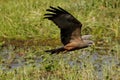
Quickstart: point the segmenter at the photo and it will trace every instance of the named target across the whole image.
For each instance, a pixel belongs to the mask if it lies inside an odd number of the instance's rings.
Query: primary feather
[[[82,38],[81,37],[81,29],[82,25],[80,21],[79,21],[73,16],[68,12],[60,7],[59,6],[56,8],[55,8],[51,6],[50,7],[50,8],[45,11],[49,12],[45,14],[45,18],[46,18],[52,21],[57,25],[60,30],[61,37],[61,41],[64,45],[64,46],[62,50],[69,50],[67,51],[72,50],[82,48],[89,46],[85,43],[84,42]],[[56,52],[54,51],[52,50],[52,52]]]
[[[81,29],[82,25],[81,22],[80,22],[69,13],[60,7],[57,8],[59,9],[52,7],[50,7],[50,9],[45,10],[52,13],[47,13],[45,14],[45,18],[46,18],[53,21],[60,29],[61,31],[61,42],[65,45],[71,41],[72,40],[76,39],[77,38],[82,38],[80,37],[81,35]]]

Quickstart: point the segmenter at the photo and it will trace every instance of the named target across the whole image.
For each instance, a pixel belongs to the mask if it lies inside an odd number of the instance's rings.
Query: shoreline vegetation
[[[120,80],[120,0],[48,0],[0,0],[0,80]],[[63,54],[63,53],[52,55],[45,53],[44,50],[46,50],[58,47],[62,45],[60,41],[60,32],[57,26],[49,20],[43,19],[47,8],[50,6],[59,6],[71,13],[76,18],[83,24],[82,29],[82,35],[90,34],[94,36],[92,39],[95,43],[95,45],[88,48],[74,51]]]

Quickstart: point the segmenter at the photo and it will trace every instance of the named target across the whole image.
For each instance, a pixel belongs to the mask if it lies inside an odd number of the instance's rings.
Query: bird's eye
[[[92,41],[91,41],[87,44],[92,45],[95,43]]]

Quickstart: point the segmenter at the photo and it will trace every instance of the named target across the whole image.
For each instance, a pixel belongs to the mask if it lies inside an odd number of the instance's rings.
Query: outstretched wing
[[[46,10],[46,11],[50,12],[45,14],[45,18],[46,18],[53,21],[60,29],[61,31],[61,40],[64,45],[68,44],[70,42],[79,38],[80,40],[81,38],[81,29],[82,25],[81,22],[80,22],[69,13],[65,10],[58,6],[59,7],[55,8],[51,6],[50,7],[50,8]]]

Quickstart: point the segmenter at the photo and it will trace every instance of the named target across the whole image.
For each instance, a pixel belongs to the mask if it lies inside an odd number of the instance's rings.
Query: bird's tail
[[[52,54],[59,53],[65,51],[64,47],[60,47],[62,48],[53,49],[44,51],[46,52],[50,52]]]

